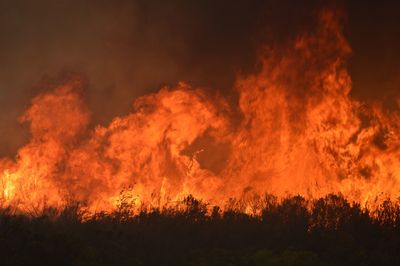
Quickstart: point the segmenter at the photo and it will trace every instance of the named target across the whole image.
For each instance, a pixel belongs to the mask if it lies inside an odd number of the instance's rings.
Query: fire
[[[369,106],[350,97],[351,79],[346,69],[346,61],[351,49],[341,32],[340,24],[334,12],[325,11],[320,14],[320,25],[314,34],[303,34],[292,43],[281,49],[265,49],[261,57],[262,69],[256,74],[238,77],[234,90],[239,96],[238,107],[233,107],[224,98],[183,83],[171,88],[166,87],[157,92],[134,100],[132,112],[125,116],[116,118],[107,126],[89,127],[90,114],[78,92],[80,82],[74,80],[34,98],[21,120],[30,124],[31,140],[19,150],[15,160],[0,159],[1,201],[4,206],[10,205],[22,211],[32,211],[48,206],[58,207],[71,201],[85,202],[91,211],[109,211],[115,209],[123,191],[127,191],[134,203],[162,206],[189,194],[212,203],[220,204],[232,197],[240,198],[250,194],[272,193],[280,197],[296,193],[312,199],[331,193],[340,193],[350,200],[370,207],[388,197],[394,199],[398,198],[400,185],[400,119],[398,111],[387,111],[379,103]]]

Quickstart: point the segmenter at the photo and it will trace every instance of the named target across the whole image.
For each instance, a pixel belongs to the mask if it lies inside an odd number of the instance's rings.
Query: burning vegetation
[[[256,74],[238,74],[233,90],[234,100],[184,82],[135,99],[130,114],[114,118],[108,125],[93,125],[90,112],[81,93],[83,84],[79,78],[72,78],[51,90],[35,96],[19,121],[29,125],[31,139],[19,149],[15,158],[0,158],[0,229],[2,265],[50,264],[55,265],[342,265],[399,265],[400,191],[400,127],[399,106],[389,109],[379,102],[366,103],[351,97],[352,81],[345,65],[352,49],[342,33],[340,12],[325,10],[318,15],[318,25],[314,31],[301,34],[284,46],[263,48],[259,55],[260,66]]]
[[[35,97],[20,120],[30,125],[31,140],[20,149],[15,159],[4,158],[0,161],[1,205],[26,213],[35,212],[46,207],[60,208],[71,202],[82,202],[92,213],[115,210],[122,190],[129,191],[136,205],[145,205],[149,208],[165,206],[189,195],[221,207],[231,198],[244,198],[269,193],[281,198],[291,195],[300,195],[308,199],[318,198],[331,193],[341,194],[345,199],[360,203],[362,207],[373,208],[386,199],[397,199],[400,186],[399,138],[400,134],[398,109],[389,111],[376,104],[368,105],[350,97],[351,80],[346,68],[346,59],[352,50],[341,32],[340,16],[330,10],[319,14],[319,25],[315,32],[302,34],[284,47],[264,49],[260,56],[261,67],[257,73],[238,77],[233,90],[238,96],[237,104],[229,102],[223,97],[181,82],[174,87],[166,87],[155,93],[143,96],[134,101],[132,112],[125,116],[114,118],[108,126],[89,126],[90,114],[79,93],[80,81],[75,79]]]

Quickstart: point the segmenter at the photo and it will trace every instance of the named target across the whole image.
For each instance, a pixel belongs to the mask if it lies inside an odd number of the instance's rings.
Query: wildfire
[[[128,188],[134,203],[161,206],[189,194],[212,203],[220,204],[232,197],[240,198],[250,194],[272,193],[280,197],[295,193],[311,198],[339,192],[349,199],[369,207],[388,197],[394,199],[398,198],[400,186],[400,119],[398,111],[387,111],[378,104],[370,106],[349,97],[352,82],[344,64],[351,50],[342,33],[334,12],[321,12],[319,28],[312,34],[303,34],[286,47],[279,49],[266,49],[261,57],[262,69],[256,74],[238,78],[234,89],[239,95],[238,106],[233,107],[224,99],[183,83],[173,88],[163,88],[158,92],[134,100],[132,112],[125,116],[116,118],[107,126],[89,127],[90,115],[76,89],[81,84],[74,80],[49,92],[36,96],[20,121],[30,123],[31,141],[19,150],[15,160],[5,158],[0,161],[1,201],[4,206],[12,206],[22,211],[34,210],[46,206],[58,207],[72,200],[83,202],[93,211],[109,211],[115,209],[122,192]],[[235,107],[240,115],[232,115]]]

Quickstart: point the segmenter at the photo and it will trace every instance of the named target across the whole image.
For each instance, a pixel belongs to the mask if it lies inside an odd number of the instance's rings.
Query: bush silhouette
[[[131,198],[125,194],[121,194],[121,199],[114,213],[87,214],[83,204],[72,202],[63,209],[46,208],[36,216],[19,214],[10,208],[0,209],[0,245],[1,265],[400,265],[400,236],[399,232],[400,210],[398,202],[385,201],[375,210],[368,211],[338,195],[331,195],[315,200],[307,200],[300,196],[294,196],[279,200],[271,195],[255,196],[246,201],[232,199],[224,206],[211,206],[191,196],[185,198],[172,207],[162,208],[137,208]]]

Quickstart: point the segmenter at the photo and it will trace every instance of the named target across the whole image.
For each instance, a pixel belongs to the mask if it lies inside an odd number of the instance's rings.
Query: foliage
[[[355,204],[351,204],[339,195],[331,195],[312,201],[307,200],[300,196],[289,197],[281,201],[270,195],[251,197],[249,212],[244,212],[246,203],[232,199],[223,208],[209,205],[191,196],[187,197],[175,207],[136,211],[133,198],[123,192],[117,209],[113,214],[101,213],[89,216],[81,204],[72,203],[62,210],[47,208],[40,215],[32,216],[18,214],[9,209],[0,209],[0,245],[1,265],[400,265],[400,209],[398,203],[387,200],[374,211],[370,212]]]

